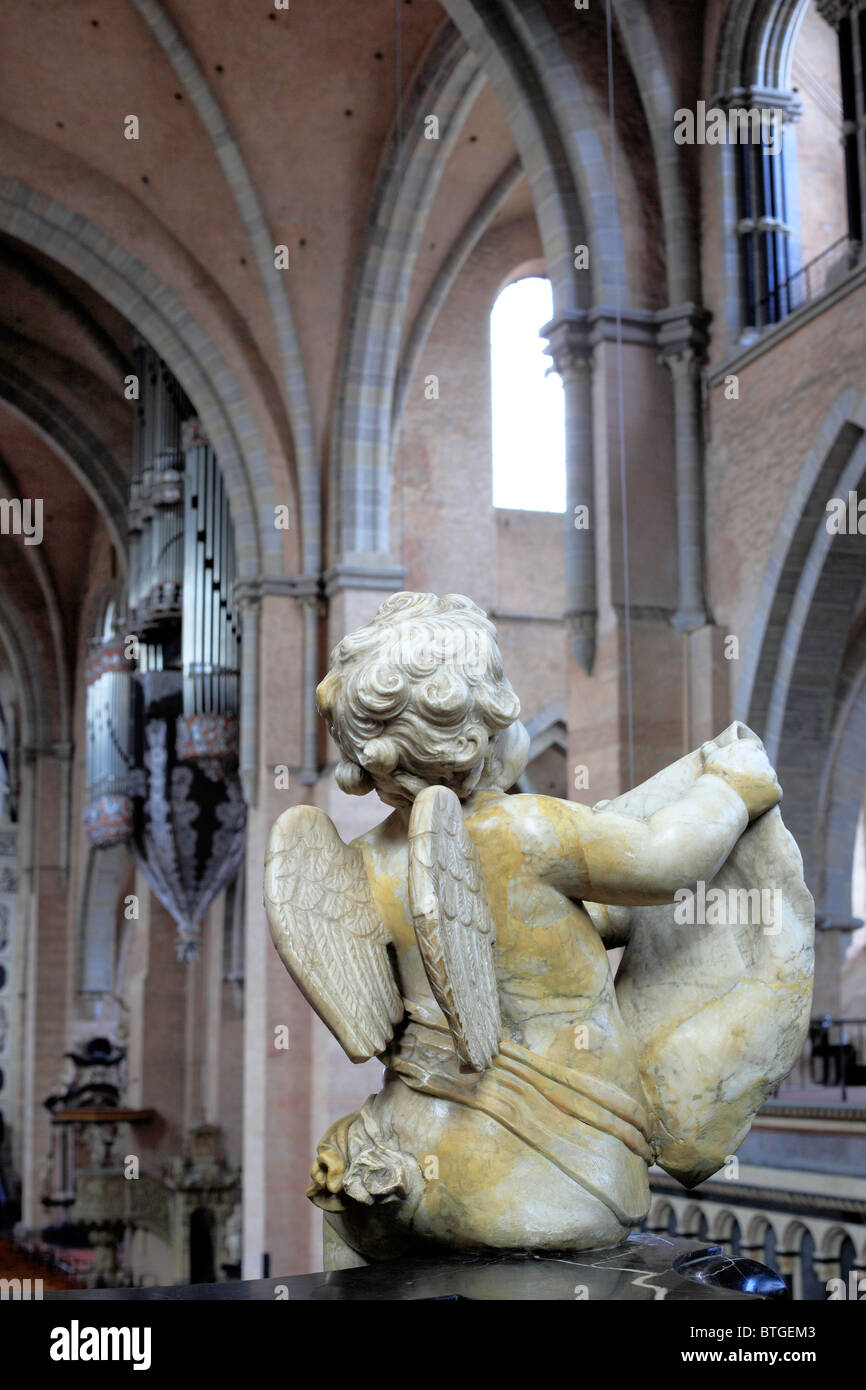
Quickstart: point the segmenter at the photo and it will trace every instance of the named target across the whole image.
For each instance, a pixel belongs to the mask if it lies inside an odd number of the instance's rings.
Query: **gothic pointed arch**
[[[690,193],[692,182],[686,162],[686,150],[671,139],[675,118],[680,101],[674,87],[669,64],[644,0],[613,0],[619,35],[640,93],[651,141],[663,215],[665,242],[665,263],[669,304],[673,306],[701,301],[700,268],[695,234],[699,212]]]
[[[250,240],[275,329],[297,472],[301,530],[301,561],[305,574],[318,575],[321,562],[321,507],[319,474],[312,416],[305,367],[300,348],[291,305],[281,272],[275,269],[273,239],[256,189],[237,141],[189,45],[159,0],[132,0],[188,94],[207,133]]]
[[[101,514],[115,547],[121,568],[126,569],[127,536],[126,531],[127,479],[117,461],[79,416],[53,394],[48,387],[0,356],[0,400],[23,417],[51,446],[85,489]]]
[[[253,577],[263,572],[282,572],[281,539],[273,524],[273,481],[267,454],[255,421],[230,366],[190,312],[146,265],[80,214],[13,179],[0,177],[0,228],[65,265],[112,304],[153,347],[168,364],[199,412],[219,457],[231,503],[240,576]]]
[[[484,82],[478,61],[451,24],[446,26],[429,49],[406,100],[403,121],[394,129],[384,155],[371,202],[366,242],[355,281],[340,371],[340,385],[334,413],[332,458],[335,481],[334,552],[338,558],[361,554],[387,555],[392,411],[406,298],[423,230],[449,154]]]
[[[727,336],[731,340],[784,318],[792,307],[792,281],[801,265],[796,156],[796,122],[803,108],[792,88],[791,71],[794,47],[810,0],[729,0],[716,59],[714,105],[757,109],[781,119],[778,158],[762,159],[763,150],[747,143],[719,146],[717,197],[722,216],[724,314]]]

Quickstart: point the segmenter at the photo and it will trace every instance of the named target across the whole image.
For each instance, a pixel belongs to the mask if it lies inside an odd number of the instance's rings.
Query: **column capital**
[[[706,328],[710,315],[697,306],[689,303],[660,311],[623,306],[595,305],[588,309],[566,311],[543,327],[540,335],[548,339],[547,354],[552,357],[554,369],[561,375],[573,374],[584,368],[592,366],[594,350],[601,343],[616,342],[621,335],[623,343],[666,350],[669,338],[677,339],[688,333],[703,346],[707,339]]]
[[[804,108],[803,101],[797,93],[787,88],[776,88],[756,85],[731,88],[728,92],[719,93],[713,100],[713,105],[728,110],[734,108],[777,110],[782,112],[783,123],[797,123],[803,114]]]
[[[402,591],[406,577],[406,566],[397,564],[388,556],[374,556],[350,555],[329,567],[321,578],[325,596],[330,599],[333,595],[344,590],[374,590],[389,594]]]
[[[321,582],[318,575],[304,574],[294,575],[261,575],[236,580],[233,591],[234,601],[239,609],[259,607],[264,597],[289,597],[301,602],[321,598]]]
[[[690,302],[659,311],[656,317],[658,325],[657,341],[659,350],[659,361],[670,367],[675,377],[679,372],[692,373],[706,360],[706,350],[709,339],[710,313]]]
[[[548,338],[548,346],[545,350],[552,360],[554,370],[562,377],[576,373],[581,370],[591,368],[593,360],[593,342],[592,327],[588,312],[580,310],[573,310],[562,313],[540,330],[540,336]]]
[[[597,613],[593,610],[571,610],[564,614],[565,625],[570,638],[572,653],[576,661],[587,674],[592,674],[596,651]]]
[[[316,574],[301,574],[294,576],[290,576],[291,584],[285,587],[281,586],[272,588],[266,583],[263,590],[264,594],[272,593],[289,596],[303,605],[311,603],[318,605],[322,599],[322,581],[320,576]]]
[[[620,336],[624,343],[642,346],[655,346],[658,329],[658,319],[655,311],[624,306],[596,305],[588,312],[593,345],[604,342],[616,342]]]
[[[841,916],[828,913],[818,913],[815,919],[816,930],[821,931],[853,932],[863,926],[863,920],[856,917]]]
[[[72,761],[75,749],[74,742],[67,740],[57,740],[44,744],[30,744],[22,746],[20,754],[22,763],[27,766],[32,766],[41,758],[52,758],[62,763],[68,763]]]

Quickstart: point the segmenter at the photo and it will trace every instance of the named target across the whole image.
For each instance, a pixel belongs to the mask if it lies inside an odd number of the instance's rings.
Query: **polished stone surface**
[[[768,1270],[747,1260],[735,1261],[717,1246],[656,1235],[633,1235],[619,1247],[591,1252],[497,1255],[478,1252],[434,1258],[406,1258],[357,1268],[297,1276],[215,1284],[46,1294],[44,1299],[61,1302],[188,1300],[393,1301],[453,1300],[506,1301],[667,1301],[752,1300],[756,1297],[785,1297],[784,1283]]]

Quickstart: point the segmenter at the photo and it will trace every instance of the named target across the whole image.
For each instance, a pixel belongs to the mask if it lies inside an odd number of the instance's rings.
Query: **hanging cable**
[[[630,570],[628,522],[627,482],[623,385],[623,349],[621,287],[617,276],[615,287],[619,453],[623,571],[623,585],[626,697],[628,737],[629,788],[635,785],[634,732],[631,632]],[[606,0],[606,32],[608,83],[608,99],[613,193],[617,197],[617,150],[615,124],[615,107],[611,0]]]
[[[398,188],[403,176],[403,119],[402,102],[403,80],[402,25],[401,0],[395,0],[395,77],[396,99],[396,143],[397,177]],[[400,476],[396,480],[399,491],[400,547],[400,558],[401,566],[405,567],[405,519],[404,472],[400,467]],[[399,449],[394,459],[394,469],[398,467]]]

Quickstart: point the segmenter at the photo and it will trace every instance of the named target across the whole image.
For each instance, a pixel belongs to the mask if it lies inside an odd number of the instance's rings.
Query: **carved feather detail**
[[[409,828],[409,899],[418,944],[431,989],[448,1022],[462,1067],[479,1072],[488,1066],[498,1051],[501,1034],[501,1020],[494,966],[494,925],[485,889],[479,856],[466,828],[459,799],[450,789],[438,785],[425,789],[414,801]]]
[[[361,849],[345,845],[329,817],[318,808],[303,806],[284,811],[271,830],[265,861],[265,904],[272,936],[280,957],[299,988],[354,1062],[363,1062],[385,1050],[405,1012],[387,953],[389,936],[374,906]]]

